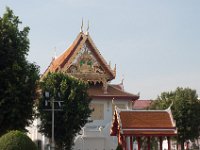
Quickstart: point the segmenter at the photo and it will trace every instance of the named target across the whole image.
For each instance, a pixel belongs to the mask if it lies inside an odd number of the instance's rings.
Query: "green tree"
[[[39,78],[39,72],[38,67],[34,64],[27,61],[26,57],[28,53],[29,49],[29,42],[28,37],[29,28],[25,27],[20,31],[19,26],[21,23],[18,17],[14,15],[12,10],[6,7],[6,11],[0,20],[0,113],[0,135],[4,134],[7,130],[25,130],[25,127],[29,125],[31,122],[33,114],[33,107],[34,101],[36,94],[35,90],[36,88],[37,79]]]
[[[198,98],[196,91],[189,88],[182,88],[178,87],[175,91],[167,92],[163,92],[157,99],[151,107],[151,108],[158,109],[166,109],[172,103],[173,103],[172,108],[171,106],[173,116],[176,121],[176,125],[178,129],[178,142],[181,143],[181,148],[184,149],[184,142],[197,138],[199,136],[200,116],[199,118],[200,110],[200,104],[197,98]]]
[[[53,99],[56,101],[63,101],[62,106],[62,111],[55,111],[55,139],[56,145],[60,148],[62,147],[63,149],[70,150],[73,144],[74,138],[76,134],[80,132],[81,128],[88,122],[88,116],[89,118],[92,111],[89,107],[91,100],[87,93],[88,86],[84,82],[68,76],[62,73],[49,73],[41,82],[41,90],[43,94],[39,100],[38,104],[38,108],[39,116],[41,120],[41,123],[39,127],[41,132],[51,139],[52,130],[51,129],[51,121],[52,119],[51,112],[45,110],[52,107],[50,106],[48,107],[44,105],[46,100],[50,101]],[[49,91],[49,100],[45,96],[45,91]],[[55,104],[55,109],[59,108],[56,102]]]

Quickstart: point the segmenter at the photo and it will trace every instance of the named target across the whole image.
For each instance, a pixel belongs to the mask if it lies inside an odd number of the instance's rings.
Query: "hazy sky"
[[[64,50],[68,48],[80,31],[81,19],[84,19],[85,29],[89,19],[90,25],[89,32],[94,42],[101,53],[108,62],[111,61],[113,67],[117,63],[117,76],[113,83],[119,83],[123,77],[124,79],[125,90],[136,94],[140,91],[141,99],[155,99],[161,92],[174,90],[177,87],[189,87],[196,90],[200,96],[200,4],[200,0],[108,0],[28,0],[0,0],[0,17],[4,12],[7,5],[14,11],[15,15],[19,16],[24,26],[29,26],[31,30],[29,35],[30,41],[30,52],[28,58],[31,62],[36,62],[40,67],[42,74],[46,68],[54,55],[54,46],[57,50],[57,55],[61,54]]]

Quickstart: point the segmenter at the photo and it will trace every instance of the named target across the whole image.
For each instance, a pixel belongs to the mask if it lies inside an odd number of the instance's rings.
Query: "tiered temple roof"
[[[71,46],[61,55],[57,58],[54,58],[47,69],[44,74],[48,73],[49,72],[55,72],[62,71],[82,79],[94,82],[102,82],[104,77],[106,79],[106,81],[110,81],[115,78],[116,74],[116,67],[112,70],[111,68],[104,59],[101,55],[99,51],[96,47],[91,38],[90,35],[80,32],[75,40]],[[82,76],[86,75],[84,76],[88,75],[90,76],[84,77]]]
[[[100,98],[108,99],[112,100],[112,98],[121,99],[137,100],[140,96],[132,94],[131,93],[125,92],[121,85],[116,85],[108,84],[108,81],[110,81],[114,79],[116,75],[116,65],[113,70],[110,65],[108,65],[104,58],[102,56],[92,40],[89,34],[88,33],[86,34],[82,32],[80,32],[75,40],[71,46],[62,54],[57,58],[54,58],[47,69],[46,70],[42,77],[43,77],[49,72],[63,72],[67,74],[68,75],[73,76],[84,81],[89,83],[91,85],[88,91],[89,95],[94,98],[97,98],[102,99]]]

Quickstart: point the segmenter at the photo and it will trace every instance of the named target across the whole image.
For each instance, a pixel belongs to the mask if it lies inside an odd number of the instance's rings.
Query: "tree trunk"
[[[178,147],[179,143],[177,141],[176,146],[177,150],[178,150],[178,149],[179,145]]]
[[[181,150],[184,150],[184,141],[181,141]]]

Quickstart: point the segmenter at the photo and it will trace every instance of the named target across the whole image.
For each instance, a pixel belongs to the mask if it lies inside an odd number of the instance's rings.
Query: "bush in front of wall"
[[[117,150],[123,150],[121,145],[119,144],[116,149]]]
[[[22,132],[18,131],[11,131],[5,134],[1,137],[0,138],[0,150],[37,150],[37,148],[34,142],[26,135]]]

